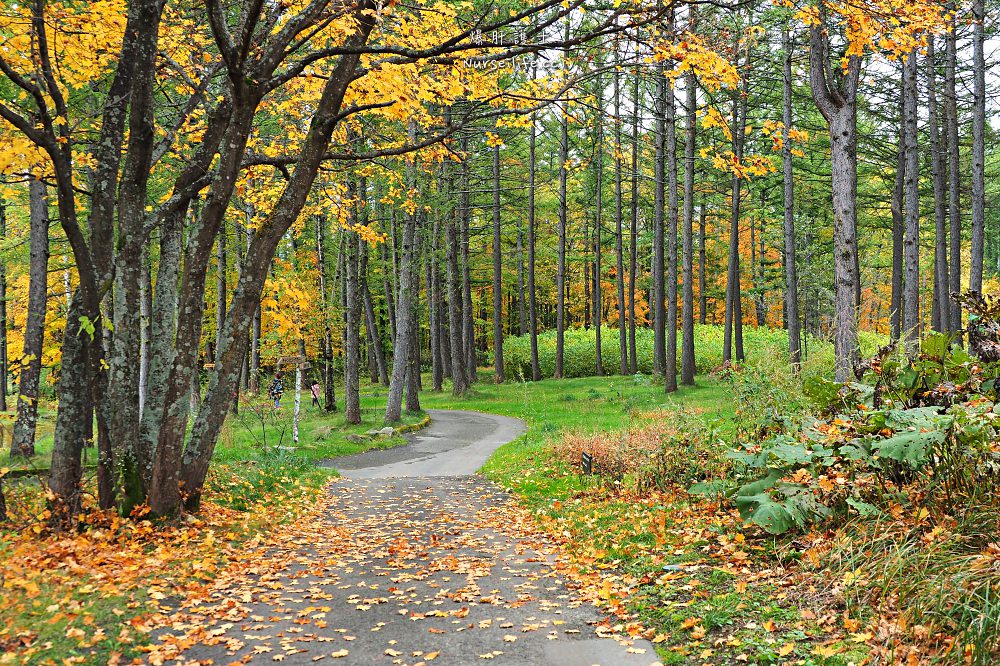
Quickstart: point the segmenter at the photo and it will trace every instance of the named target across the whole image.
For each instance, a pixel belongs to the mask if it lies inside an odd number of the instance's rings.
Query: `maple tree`
[[[146,501],[158,515],[175,512],[183,494],[189,507],[196,507],[211,455],[239,377],[254,310],[268,308],[260,293],[280,240],[308,208],[308,199],[322,164],[404,154],[444,140],[440,133],[417,142],[413,128],[434,126],[429,104],[450,105],[465,100],[474,116],[482,102],[497,104],[506,93],[497,77],[475,66],[546,48],[545,27],[574,9],[553,3],[528,5],[477,24],[477,29],[495,32],[538,15],[529,40],[518,46],[473,43],[468,21],[446,5],[406,8],[314,2],[292,7],[252,3],[234,13],[212,1],[201,7],[165,8],[163,2],[99,3],[79,12],[75,7],[37,1],[5,14],[9,42],[19,55],[3,61],[3,74],[18,94],[0,112],[13,131],[12,151],[41,153],[53,180],[60,220],[73,253],[78,281],[66,320],[51,479],[53,522],[70,523],[79,510],[80,454],[96,413],[101,505],[131,508]],[[235,287],[226,303],[221,278],[213,368],[197,413],[191,413],[189,395],[198,363],[208,268],[215,243],[237,194],[253,212],[244,225],[248,237]],[[143,409],[139,410],[142,268],[134,258],[147,255],[152,231],[158,232],[159,258],[151,319]],[[108,88],[94,100],[99,114],[87,113],[76,102],[92,82],[104,79]],[[574,40],[580,43],[613,27],[626,8],[613,10]],[[353,139],[365,124],[387,126],[388,136],[367,147]],[[253,191],[248,185],[264,165],[285,178]],[[412,186],[400,205],[410,221],[410,238],[417,214]],[[342,206],[342,222],[356,232],[368,227]],[[394,124],[407,118],[410,134],[393,136]],[[403,313],[413,308],[404,283],[399,304]],[[402,317],[400,341],[409,338],[408,318]],[[340,201],[356,198],[338,183]],[[80,182],[89,182],[85,204],[80,199]],[[405,367],[405,345],[393,357]],[[304,305],[287,286],[278,291]],[[407,246],[403,262],[415,263]],[[379,233],[361,231],[371,241]]]

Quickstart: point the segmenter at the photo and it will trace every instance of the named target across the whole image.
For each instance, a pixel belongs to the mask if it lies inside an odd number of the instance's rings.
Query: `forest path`
[[[582,666],[647,666],[658,662],[653,646],[646,641],[612,637],[598,609],[578,596],[559,565],[558,550],[499,486],[472,474],[498,446],[519,436],[525,427],[519,420],[471,412],[431,411],[432,426],[411,436],[406,446],[339,459],[335,464],[349,477],[333,483],[316,516],[288,527],[249,557],[245,567],[219,578],[204,599],[185,601],[167,633],[158,632],[169,652],[179,651],[181,660],[210,660],[215,664],[304,664],[322,663],[448,666],[483,663],[511,665]]]
[[[332,459],[325,463],[338,469],[343,476],[355,479],[369,479],[373,478],[463,476],[474,474],[497,448],[519,437],[527,428],[521,419],[468,411],[450,410],[427,410],[432,422],[425,428],[406,435],[408,444],[388,449],[375,449],[359,454]]]

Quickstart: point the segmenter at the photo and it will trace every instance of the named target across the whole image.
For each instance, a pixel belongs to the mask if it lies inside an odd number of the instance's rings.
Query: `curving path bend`
[[[389,449],[373,450],[328,461],[330,465],[336,467],[343,476],[354,479],[365,479],[399,477],[429,477],[474,475],[497,448],[515,439],[525,432],[527,425],[520,419],[469,411],[449,410],[426,410],[431,418],[430,426],[405,436],[408,444]]]
[[[291,530],[266,547],[266,564],[252,565],[248,574],[222,576],[207,598],[185,601],[168,630],[156,634],[170,655],[185,664],[334,664],[422,666],[456,666],[472,664],[566,666],[649,666],[658,662],[650,642],[610,637],[599,610],[578,596],[556,566],[557,547],[538,534],[499,486],[473,474],[496,448],[525,432],[522,420],[474,412],[431,410],[431,426],[407,436],[407,445],[331,460],[346,478],[334,484],[318,521]]]

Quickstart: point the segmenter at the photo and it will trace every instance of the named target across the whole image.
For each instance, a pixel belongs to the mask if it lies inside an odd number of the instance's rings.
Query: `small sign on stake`
[[[589,475],[593,473],[593,456],[586,452],[582,452],[581,457],[581,464],[583,473]]]

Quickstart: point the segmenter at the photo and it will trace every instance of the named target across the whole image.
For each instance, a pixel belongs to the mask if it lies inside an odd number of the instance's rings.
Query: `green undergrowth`
[[[596,334],[594,329],[573,328],[565,332],[564,345],[564,377],[590,377],[596,375]],[[784,329],[750,326],[743,327],[745,351],[748,363],[774,365],[776,359],[787,358],[788,344],[787,333]],[[696,373],[703,374],[714,372],[723,362],[724,328],[720,325],[700,324],[694,327]],[[510,336],[504,340],[504,361],[508,376],[531,379],[530,336]],[[833,366],[833,348],[830,342],[806,336],[802,368],[804,377],[825,376]],[[636,330],[637,371],[646,375],[653,373],[653,349],[654,335],[652,329],[641,328]],[[538,334],[539,364],[542,377],[551,379],[555,369],[556,332],[552,330]],[[619,337],[617,328],[604,328],[602,336],[602,359],[605,372],[616,372],[619,366]],[[859,333],[862,355],[871,355],[888,340],[880,334],[863,331]]]

